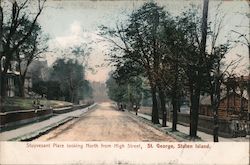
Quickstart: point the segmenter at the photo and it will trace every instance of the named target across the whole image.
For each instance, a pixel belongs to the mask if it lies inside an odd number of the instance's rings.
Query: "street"
[[[70,121],[63,125],[58,127],[50,132],[34,140],[35,141],[161,141],[174,142],[178,141],[173,138],[174,137],[169,136],[162,132],[142,122],[137,119],[132,117],[126,112],[118,111],[113,108],[110,103],[103,103],[98,105],[96,109],[79,118]]]

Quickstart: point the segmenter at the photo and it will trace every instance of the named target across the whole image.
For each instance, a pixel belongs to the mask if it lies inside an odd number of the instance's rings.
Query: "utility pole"
[[[211,102],[213,110],[214,125],[213,134],[214,142],[218,142],[219,141],[218,136],[218,131],[219,127],[218,122],[218,110],[217,105],[219,101],[218,99],[220,99],[220,92],[219,88],[220,88],[218,77],[219,79],[219,67],[220,65],[218,60],[216,63],[217,65],[216,70],[213,76],[214,82],[214,83],[212,86],[212,90],[213,90],[212,94],[212,98]],[[204,0],[203,7],[202,27],[202,35],[201,46],[201,50],[203,54],[203,58],[206,58],[206,54],[205,56],[206,50],[207,30],[207,24],[208,10],[209,0]]]
[[[1,5],[2,1],[3,0],[0,0],[0,61],[2,59],[3,55],[3,14],[2,3]],[[1,62],[0,65],[0,74],[2,70]]]
[[[206,58],[206,52],[207,32],[207,24],[208,10],[209,0],[203,0],[203,6],[201,30],[201,40],[199,48],[200,52],[199,53],[198,65],[199,64],[197,71],[195,72],[195,76],[199,77],[198,78],[195,82],[196,82],[194,86],[189,90],[192,92],[191,95],[191,99],[192,105],[190,115],[190,134],[191,138],[195,138],[197,136],[197,132],[199,115],[199,105],[201,86],[202,81],[200,79],[203,74],[205,67],[204,69]]]
[[[1,80],[2,72],[2,66],[3,50],[3,13],[2,4],[2,0],[0,0],[0,78]],[[2,106],[2,99],[0,94],[0,106]],[[2,90],[1,88],[1,84],[0,87],[0,91]]]
[[[201,28],[202,32],[201,47],[201,54],[202,52],[204,56],[205,55],[206,49],[207,33],[207,24],[208,12],[209,0],[204,0],[203,4],[203,8],[202,23]]]

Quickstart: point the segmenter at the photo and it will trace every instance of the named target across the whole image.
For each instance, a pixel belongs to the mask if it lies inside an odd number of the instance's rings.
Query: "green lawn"
[[[1,108],[1,110],[6,112],[7,111],[24,110],[33,109],[34,107],[34,100],[36,99],[31,99],[13,98],[6,98]],[[45,107],[53,107],[60,108],[58,107],[69,106],[73,104],[68,102],[63,101],[51,100],[39,99],[40,103],[40,105],[43,105]]]

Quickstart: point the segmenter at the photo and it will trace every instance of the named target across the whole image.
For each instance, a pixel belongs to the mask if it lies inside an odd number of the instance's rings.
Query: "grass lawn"
[[[1,110],[6,112],[7,111],[24,110],[33,109],[34,107],[34,100],[36,99],[31,99],[13,98],[6,98],[1,108]],[[40,105],[42,105],[46,107],[53,107],[57,108],[65,106],[69,106],[73,104],[68,102],[63,101],[51,100],[39,99],[40,103]]]

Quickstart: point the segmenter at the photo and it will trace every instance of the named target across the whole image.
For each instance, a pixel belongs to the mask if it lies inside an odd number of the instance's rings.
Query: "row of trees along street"
[[[4,1],[0,0],[0,56],[1,94],[1,104],[7,96],[8,70],[12,70],[12,61],[17,62],[17,71],[21,74],[18,74],[18,81],[19,94],[21,97],[25,97],[24,86],[25,79],[28,69],[32,62],[43,58],[46,53],[50,51],[48,45],[49,36],[44,33],[38,21],[39,16],[41,15],[45,7],[46,0],[38,0]],[[55,61],[52,68],[48,68],[47,79],[39,79],[39,75],[33,75],[33,87],[32,91],[42,96],[46,95],[48,99],[63,99],[75,103],[84,98],[91,97],[92,91],[90,84],[85,78],[85,71],[87,63],[86,58],[90,50],[83,43],[77,46],[66,48],[66,50],[61,51],[61,58]],[[59,53],[59,50],[55,51]]]
[[[210,95],[214,117],[214,141],[218,143],[218,109],[220,98],[221,85],[224,79],[229,76],[227,70],[229,66],[238,62],[233,60],[229,65],[222,64],[222,61],[233,46],[231,42],[227,41],[224,44],[217,41],[222,29],[222,22],[224,17],[219,13],[215,14],[215,18],[211,18],[212,22],[208,21],[208,12],[209,0],[204,0],[202,13],[197,7],[192,6],[188,9],[177,16],[172,15],[162,7],[153,2],[146,3],[138,9],[133,11],[129,16],[128,20],[117,23],[115,28],[101,26],[101,34],[106,40],[112,44],[109,54],[110,60],[110,64],[117,68],[111,75],[107,83],[109,91],[109,95],[115,102],[131,102],[131,97],[125,97],[130,94],[139,92],[127,89],[135,88],[140,91],[143,85],[142,80],[149,85],[152,99],[152,122],[159,125],[159,112],[162,112],[163,121],[161,126],[166,126],[167,111],[165,106],[167,97],[171,99],[173,110],[172,131],[177,131],[177,116],[180,108],[179,103],[182,96],[190,96],[190,138],[194,140],[197,136],[197,129],[199,114],[200,95],[205,93]],[[132,101],[140,102],[141,95]],[[134,84],[135,79],[141,83]],[[221,4],[216,7],[220,8]]]

